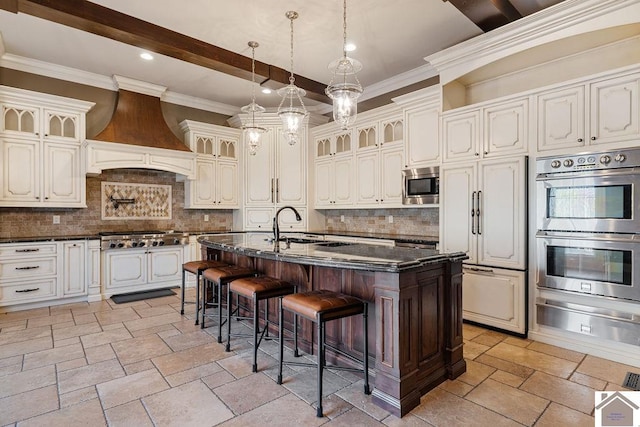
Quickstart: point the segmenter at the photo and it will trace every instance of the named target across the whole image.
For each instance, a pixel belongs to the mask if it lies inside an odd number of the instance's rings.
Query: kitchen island
[[[369,331],[369,353],[375,356],[372,401],[400,418],[420,403],[420,397],[447,379],[454,379],[466,371],[462,348],[462,262],[467,256],[463,253],[444,254],[428,249],[403,248],[295,239],[277,244],[267,240],[268,233],[228,233],[204,236],[198,239],[206,257],[253,268],[263,274],[289,281],[298,286],[298,292],[320,289],[336,291],[359,297],[369,303],[370,324]],[[353,317],[327,325],[327,342],[341,348],[357,357],[362,357],[363,335],[362,319]],[[299,334],[302,349],[313,353],[314,329],[311,323],[299,318]],[[292,316],[285,318],[285,328],[292,330]],[[276,301],[270,301],[269,313],[276,314]]]

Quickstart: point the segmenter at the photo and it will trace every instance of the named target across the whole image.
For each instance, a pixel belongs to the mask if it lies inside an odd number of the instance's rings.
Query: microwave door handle
[[[471,197],[471,232],[474,236],[476,234],[475,229],[475,207],[476,191],[473,191]]]
[[[477,231],[478,235],[482,235],[480,222],[481,218],[480,219],[481,212],[480,208],[482,191],[478,191],[477,194],[477,207],[476,211]]]

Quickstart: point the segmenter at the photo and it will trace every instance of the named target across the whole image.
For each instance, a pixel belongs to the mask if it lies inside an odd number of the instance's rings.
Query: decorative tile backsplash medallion
[[[115,220],[130,219],[137,220],[160,219],[171,219],[171,215],[172,199],[171,200],[172,189],[172,185],[162,185],[127,183],[102,182],[101,200],[102,200],[101,216],[103,220]]]

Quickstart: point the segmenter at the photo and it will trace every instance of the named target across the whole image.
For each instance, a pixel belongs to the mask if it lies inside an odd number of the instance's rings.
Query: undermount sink
[[[305,244],[316,243],[323,242],[320,240],[309,239],[303,238],[283,238],[285,239],[281,239],[281,241],[283,240],[290,243],[294,243]]]
[[[318,245],[316,246],[329,247],[336,247],[352,245],[354,243],[342,242],[321,242],[316,244]]]

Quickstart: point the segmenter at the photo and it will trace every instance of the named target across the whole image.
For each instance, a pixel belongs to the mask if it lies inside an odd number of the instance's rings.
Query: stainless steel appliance
[[[176,245],[186,245],[188,242],[188,233],[173,230],[167,231],[145,231],[105,232],[98,233],[101,237],[101,250],[125,249],[149,247],[158,247]]]
[[[543,230],[576,231],[616,233],[636,233],[640,231],[640,168],[640,148],[614,151],[539,158],[537,162],[537,171],[538,229]]]
[[[640,261],[640,234],[621,234],[537,231],[538,257],[538,286],[548,288],[594,295],[621,298],[640,302],[640,269],[637,265]]]
[[[538,224],[537,241],[538,287],[542,292],[536,303],[537,324],[581,334],[640,346],[639,319],[637,314],[611,309],[611,301],[640,303],[640,148],[611,151],[541,158],[537,162],[537,184]],[[572,300],[571,293],[590,297]]]
[[[403,183],[403,204],[437,204],[439,201],[439,167],[427,167],[429,168],[407,169],[402,171]]]

